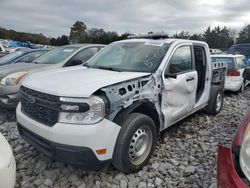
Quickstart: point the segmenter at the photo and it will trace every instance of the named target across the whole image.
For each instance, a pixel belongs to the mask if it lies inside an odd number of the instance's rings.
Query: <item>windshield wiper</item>
[[[94,67],[89,67],[92,68],[101,69],[113,71],[121,72],[122,71],[115,68],[110,67],[98,66],[92,66]]]

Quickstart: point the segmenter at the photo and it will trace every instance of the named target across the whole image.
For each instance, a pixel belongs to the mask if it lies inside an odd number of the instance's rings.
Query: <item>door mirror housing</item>
[[[172,78],[176,79],[177,78],[177,74],[167,73],[165,73],[164,76],[166,78]]]
[[[243,78],[247,80],[250,80],[250,67],[246,67],[244,70],[243,74],[242,75]]]

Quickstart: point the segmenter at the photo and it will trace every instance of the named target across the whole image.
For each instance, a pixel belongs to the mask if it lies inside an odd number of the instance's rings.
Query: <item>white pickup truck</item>
[[[206,43],[198,41],[171,39],[160,39],[139,38],[113,42],[92,58],[83,66],[61,69],[55,69],[34,74],[25,79],[21,87],[21,101],[16,109],[19,133],[22,137],[35,147],[53,159],[92,170],[97,170],[112,163],[117,169],[125,173],[132,173],[141,169],[148,161],[153,151],[157,136],[163,130],[197,111],[205,108],[208,113],[214,115],[220,112],[223,102],[223,89],[226,67],[221,63],[212,64],[208,46]]]

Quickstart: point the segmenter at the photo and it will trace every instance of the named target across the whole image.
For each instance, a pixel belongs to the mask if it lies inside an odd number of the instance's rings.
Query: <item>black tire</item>
[[[143,168],[150,158],[154,148],[156,139],[156,127],[154,121],[148,116],[143,114],[137,113],[131,113],[126,117],[125,121],[121,124],[121,128],[116,144],[113,155],[113,165],[119,170],[127,174],[136,172]],[[146,150],[142,156],[142,161],[137,164],[134,164],[133,153],[131,150],[132,145],[131,145],[133,141],[135,142],[134,138],[137,137],[137,133],[141,135],[138,136],[138,139],[142,134],[146,134],[148,131],[148,134],[152,135],[152,139],[149,144],[146,144]],[[138,144],[142,144],[143,143],[148,143],[146,142],[142,142]],[[136,144],[134,144],[134,148],[136,148]]]
[[[224,95],[223,88],[220,86],[214,85],[216,86],[211,86],[210,96],[207,107],[205,109],[206,113],[210,115],[214,115],[218,114],[221,110],[223,105],[223,101]],[[219,101],[220,101],[220,105],[218,108],[217,103]],[[221,96],[220,99],[218,99],[219,95]]]
[[[250,67],[246,67],[243,72],[242,77],[246,80],[250,80]]]

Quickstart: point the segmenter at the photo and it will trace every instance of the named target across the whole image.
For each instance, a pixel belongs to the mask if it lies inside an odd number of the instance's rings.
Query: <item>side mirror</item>
[[[244,70],[243,74],[242,75],[244,79],[249,80],[250,80],[250,67],[246,67]]]
[[[177,74],[167,73],[165,73],[164,76],[166,78],[172,78],[176,79],[177,78]]]
[[[70,63],[67,63],[67,66],[71,66],[80,65],[83,63],[81,60],[75,59],[77,60],[72,60],[68,62]]]

